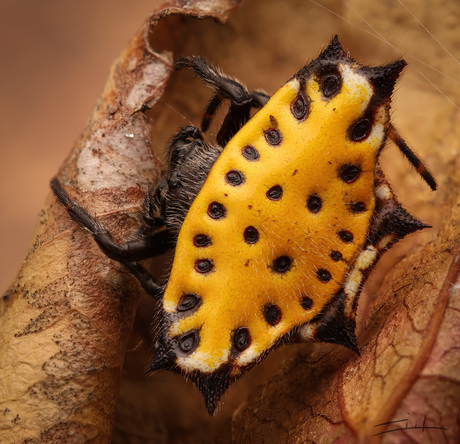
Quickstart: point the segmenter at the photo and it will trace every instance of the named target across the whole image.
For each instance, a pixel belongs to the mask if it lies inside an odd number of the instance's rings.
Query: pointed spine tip
[[[212,417],[216,409],[221,398],[228,388],[231,382],[230,378],[228,365],[225,365],[210,374],[201,374],[193,378],[197,386],[203,397],[207,412]]]
[[[344,309],[344,302],[346,295],[342,288],[337,295],[335,301],[324,314],[324,320],[317,327],[313,338],[321,342],[333,343],[344,346],[359,355],[358,342],[355,332],[356,324],[354,319],[349,319],[345,316]]]
[[[398,239],[400,239],[411,233],[427,228],[430,228],[430,226],[422,222],[414,217],[403,208],[402,206],[398,205],[389,216],[389,220],[387,226],[388,234],[395,234]]]
[[[374,87],[377,95],[376,97],[378,102],[381,103],[390,98],[393,92],[396,82],[407,63],[404,59],[400,59],[387,65],[374,67],[363,67],[362,70],[363,74],[368,78]]]
[[[342,57],[346,56],[344,49],[341,44],[339,40],[338,35],[335,35],[330,42],[326,48],[321,53],[318,58],[321,59],[333,59]]]

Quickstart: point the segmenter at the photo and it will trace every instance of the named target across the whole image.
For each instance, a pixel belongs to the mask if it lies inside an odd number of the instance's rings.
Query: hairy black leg
[[[436,191],[437,187],[437,184],[435,179],[428,169],[412,150],[408,146],[396,130],[393,125],[390,125],[389,130],[389,137],[398,147],[402,153],[409,161],[415,168],[422,178],[428,185],[432,190],[432,191]]]
[[[161,299],[163,295],[163,288],[157,284],[153,277],[143,266],[136,262],[130,262],[128,263],[122,264],[136,277],[147,294],[157,299]]]
[[[217,142],[223,147],[225,147],[229,140],[247,123],[250,118],[250,112],[252,108],[259,109],[263,107],[270,98],[267,94],[261,92],[251,91],[250,93],[251,100],[248,104],[240,105],[232,102],[222,125],[216,137]]]
[[[115,243],[110,232],[106,229],[83,208],[75,202],[71,200],[62,187],[58,179],[54,178],[51,182],[51,188],[61,203],[66,209],[73,220],[91,233],[101,249],[107,256],[116,261],[124,263],[137,261],[160,255],[171,249],[172,238],[170,234],[166,229],[150,235],[146,235],[131,241],[119,244]]]
[[[216,137],[217,142],[224,147],[233,136],[249,121],[251,109],[254,108],[259,109],[263,107],[270,98],[267,94],[255,91],[250,91],[249,94],[251,98],[251,102],[241,105],[232,101],[219,131]]]
[[[266,93],[263,91],[253,90],[255,91],[251,91],[250,93],[253,98],[253,100],[259,102],[262,108],[267,103],[270,98],[270,96]]]
[[[227,143],[249,119],[251,108],[259,109],[263,107],[270,97],[266,94],[259,91],[250,91],[242,84],[236,80],[224,74],[204,59],[196,56],[180,57],[175,66],[176,69],[191,69],[209,85],[217,91],[207,106],[202,121],[202,130],[206,131],[209,127],[220,105],[227,99],[231,101],[231,105],[217,136],[217,142],[224,147]]]
[[[251,97],[246,87],[237,81],[224,74],[206,60],[203,58],[196,56],[185,56],[180,58],[179,58],[175,65],[175,70],[189,69],[193,70],[196,75],[200,77],[219,94],[225,98],[241,105],[251,101]]]
[[[205,109],[204,113],[202,117],[201,126],[202,131],[205,132],[208,130],[211,123],[218,110],[225,100],[225,98],[221,95],[216,93],[211,99],[207,105]]]
[[[171,249],[174,244],[174,240],[168,230],[163,230],[153,234],[143,236],[138,239],[120,244],[115,243],[112,236],[108,230],[107,230],[82,207],[70,199],[57,178],[54,178],[51,182],[51,187],[57,198],[66,209],[73,220],[91,233],[101,249],[108,257],[124,264],[139,280],[141,284],[150,294],[157,295],[161,292],[161,287],[156,284],[155,280],[145,268],[135,262],[139,260],[145,259],[162,254]]]
[[[165,225],[164,215],[165,213],[165,205],[166,201],[165,194],[167,191],[167,180],[163,177],[157,187],[151,186],[144,200],[142,214],[143,218],[148,230],[157,230]],[[154,215],[156,211],[157,215]]]
[[[226,115],[224,119],[216,137],[217,142],[222,146],[226,146],[228,142],[244,125],[248,121],[250,117],[250,113],[251,107],[248,105],[242,105],[244,106],[237,105],[232,102]]]

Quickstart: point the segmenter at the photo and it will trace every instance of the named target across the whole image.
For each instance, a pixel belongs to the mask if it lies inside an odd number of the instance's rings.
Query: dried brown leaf
[[[396,102],[398,128],[434,172],[440,183],[440,191],[431,195],[398,155],[386,156],[385,167],[398,194],[414,215],[435,226],[431,233],[413,237],[382,262],[366,287],[373,302],[361,301],[361,358],[333,346],[321,346],[308,353],[309,345],[277,351],[230,389],[217,416],[208,418],[197,390],[177,376],[161,372],[148,379],[142,373],[150,356],[150,327],[158,306],[143,298],[128,347],[112,442],[146,443],[155,442],[327,442],[458,442],[459,319],[458,264],[459,113],[447,100],[426,92],[426,85],[411,75],[410,67]],[[137,233],[139,201],[159,171],[148,144],[152,125],[142,112],[144,104],[153,105],[162,92],[172,65],[172,55],[191,54],[205,56],[252,87],[274,92],[337,32],[354,57],[366,63],[381,63],[401,55],[401,51],[380,44],[309,2],[247,0],[223,26],[210,20],[199,21],[191,17],[214,15],[222,23],[239,2],[172,2],[149,20],[155,28],[145,28],[134,38],[114,68],[105,93],[82,136],[59,174],[69,191],[107,226],[119,241]],[[0,426],[0,442],[17,442],[109,442],[121,365],[140,289],[127,272],[102,256],[89,235],[76,228],[50,197],[40,219],[31,250],[11,292],[5,317],[0,322],[0,403],[5,414]],[[210,93],[187,73],[173,73],[162,98],[148,114],[155,122],[154,144],[158,147],[190,118],[196,126]],[[397,3],[329,0],[324,4],[348,19],[357,10],[390,40],[393,25],[407,19],[407,13]],[[414,54],[421,47],[431,63],[454,77],[445,57],[412,30],[405,42]],[[427,426],[442,426],[449,430],[416,430],[376,436],[375,424],[409,418],[410,425],[421,424],[426,413]],[[428,1],[420,2],[421,15],[446,13],[445,23],[457,26],[454,0],[433,11]],[[436,30],[439,39],[455,44],[448,28]],[[440,76],[434,80],[455,98],[455,89]],[[401,260],[410,245],[427,244]],[[288,355],[293,355],[281,371],[267,381]],[[101,168],[102,178],[91,169],[96,161]],[[426,243],[442,223],[442,228],[430,243]],[[151,31],[146,43],[144,29]]]
[[[139,284],[121,266],[104,257],[88,234],[75,225],[50,193],[40,217],[30,249],[16,280],[3,300],[4,312],[0,322],[0,410],[2,414],[0,437],[1,443],[106,443],[110,441],[124,355],[140,293]],[[69,193],[93,214],[120,240],[136,234],[141,221],[139,208],[148,187],[158,178],[159,164],[151,148],[152,123],[143,111],[154,104],[162,94],[172,68],[172,53],[152,50],[149,41],[149,34],[161,18],[171,14],[183,14],[205,17],[210,15],[222,21],[237,1],[204,6],[176,1],[153,14],[114,64],[105,88],[85,128],[57,175]]]

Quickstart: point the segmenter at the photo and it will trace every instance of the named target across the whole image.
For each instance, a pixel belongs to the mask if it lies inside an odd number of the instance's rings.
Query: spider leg
[[[171,249],[171,244],[174,244],[173,239],[168,230],[162,230],[150,235],[145,235],[135,240],[119,244],[115,243],[110,232],[106,229],[82,207],[70,199],[57,178],[54,178],[51,182],[51,188],[58,199],[68,212],[71,218],[81,226],[90,232],[100,248],[108,257],[121,263],[138,279],[145,290],[154,297],[160,297],[161,291],[161,286],[157,285],[153,277],[146,269],[136,262],[137,261],[160,255]]]
[[[409,161],[414,167],[419,174],[432,190],[434,192],[437,188],[437,184],[435,179],[431,173],[428,169],[412,150],[411,150],[403,139],[396,130],[393,125],[390,125],[389,130],[389,137],[398,147],[402,153]]]
[[[51,183],[51,187],[56,196],[68,212],[71,218],[81,226],[86,229],[91,233],[101,249],[108,257],[122,263],[137,261],[160,255],[171,249],[169,243],[171,238],[167,230],[160,231],[151,235],[146,235],[134,240],[119,244],[115,243],[110,232],[106,229],[83,208],[75,202],[71,200],[62,187],[58,179],[54,178]]]
[[[201,126],[203,132],[206,132],[209,128],[215,115],[220,107],[225,101],[225,97],[216,93],[211,99],[207,105],[205,109],[204,113],[202,117]]]
[[[131,262],[123,264],[138,280],[146,293],[153,297],[157,299],[161,299],[163,295],[163,288],[157,284],[154,278],[150,273],[150,272],[137,262]]]
[[[217,141],[221,146],[225,146],[228,142],[250,118],[250,112],[252,108],[260,109],[264,106],[270,97],[266,93],[259,91],[250,91],[242,84],[238,81],[224,74],[219,70],[203,58],[195,56],[182,57],[176,62],[175,69],[189,69],[193,70],[195,74],[203,79],[209,86],[213,88],[216,92],[207,106],[202,121],[202,130],[205,132],[209,127],[220,105],[227,99],[231,101],[230,107],[224,120],[224,122],[217,135]]]
[[[164,218],[166,201],[166,194],[168,190],[168,186],[166,178],[163,177],[157,186],[150,187],[143,203],[143,209],[142,211],[143,219],[147,227],[147,230],[151,230],[155,231],[164,226],[165,222]],[[156,211],[158,214],[154,215]]]

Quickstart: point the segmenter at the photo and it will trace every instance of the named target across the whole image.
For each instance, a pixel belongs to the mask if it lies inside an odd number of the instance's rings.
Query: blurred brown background
[[[84,125],[103,87],[111,64],[151,11],[163,2],[159,0],[137,0],[133,2],[114,0],[67,2],[52,0],[41,2],[30,0],[3,0],[0,4],[0,43],[2,62],[0,87],[1,113],[0,120],[2,139],[0,150],[0,293],[4,292],[14,277],[26,253],[36,220],[48,190],[48,184]],[[421,142],[425,128],[420,127],[419,113],[429,113],[430,109],[424,109],[424,101],[409,102],[406,98],[415,96],[407,92],[416,85],[421,95],[427,94],[440,101],[447,100],[419,74],[419,70],[434,81],[458,103],[458,66],[412,17],[400,2],[393,0],[381,5],[370,2],[322,0],[321,4],[344,16],[351,24],[312,2],[294,0],[279,3],[284,6],[274,13],[267,24],[267,39],[264,45],[259,42],[256,51],[269,51],[275,43],[286,48],[285,59],[279,59],[280,70],[286,69],[285,62],[296,58],[306,61],[317,55],[323,43],[327,43],[333,34],[339,33],[344,44],[358,60],[373,63],[383,63],[402,55],[410,62],[409,70],[401,82],[397,97],[395,117],[403,135],[419,129]],[[450,51],[460,54],[458,29],[460,5],[459,0],[439,1],[407,0],[404,2]],[[399,195],[406,203],[413,191],[429,193],[392,147],[389,157],[394,164],[390,169],[407,175],[412,187]],[[252,45],[251,29],[239,29],[238,14],[251,14],[256,0],[247,0],[227,26],[245,45]],[[305,27],[314,28],[315,40],[305,48],[305,54],[294,53],[296,46],[290,44],[294,30],[301,32]],[[245,81],[244,67],[251,66],[251,59],[241,66],[236,62],[230,67],[225,65],[225,60],[238,60],[238,54],[231,54],[229,59],[222,48],[223,69]],[[283,24],[283,7],[302,9],[298,24]],[[286,26],[286,38],[274,43],[270,28]],[[370,26],[374,27],[397,48],[392,47],[368,34],[364,29],[374,33]],[[451,78],[444,77],[415,60],[436,60],[434,68],[448,74]],[[272,94],[280,84],[248,85],[253,88],[260,86]],[[186,124],[173,110],[169,112],[181,125]],[[169,119],[165,113],[156,124],[161,127],[161,119]],[[410,140],[415,148],[419,141]],[[288,62],[288,75],[293,73]],[[202,53],[206,55],[206,41]],[[424,159],[430,164],[434,159]],[[426,219],[430,215],[418,215]]]

